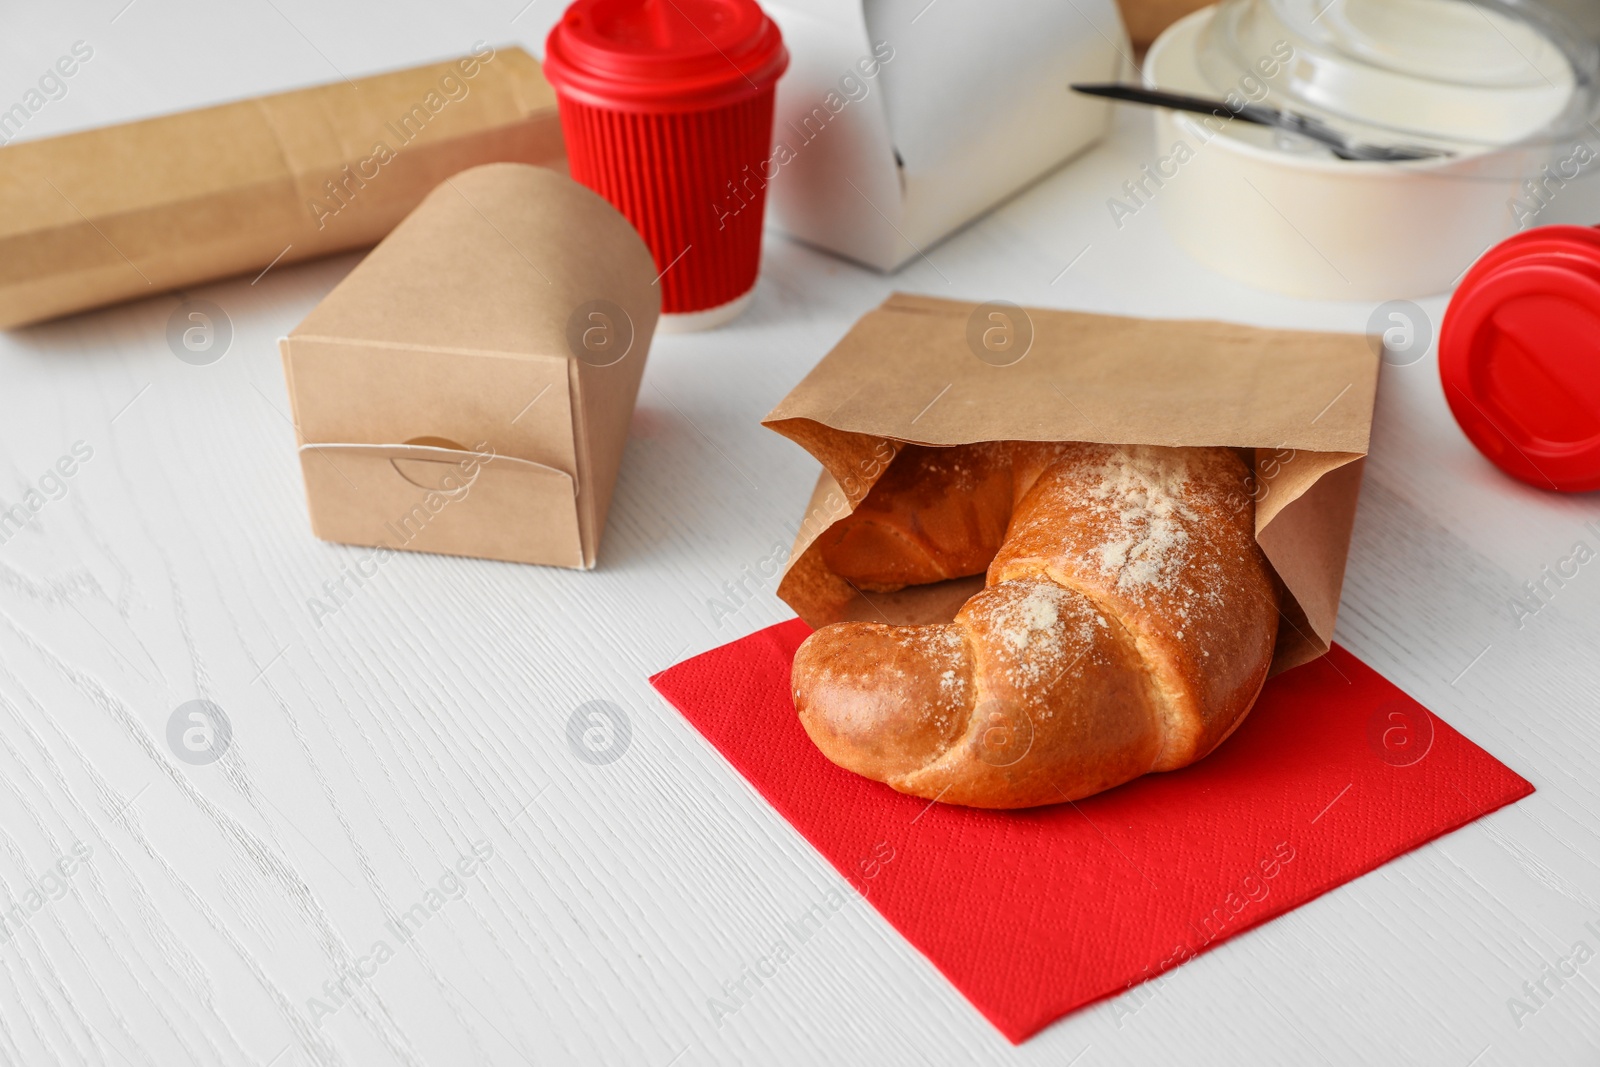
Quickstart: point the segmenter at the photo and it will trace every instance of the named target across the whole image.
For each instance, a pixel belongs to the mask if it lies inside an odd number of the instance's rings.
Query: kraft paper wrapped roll
[[[194,284],[375,244],[444,178],[486,162],[551,163],[563,156],[555,99],[536,61],[521,49],[480,46],[458,60],[0,148],[0,327],[7,328]]]

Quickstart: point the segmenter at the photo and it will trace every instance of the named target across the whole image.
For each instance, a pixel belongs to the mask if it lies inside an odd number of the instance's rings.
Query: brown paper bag
[[[558,163],[563,155],[555,98],[536,61],[521,49],[480,47],[462,59],[0,148],[0,329],[199,283],[375,244],[445,177],[486,162]]]
[[[1254,450],[1254,474],[1239,503],[1255,502],[1257,540],[1286,588],[1274,672],[1324,654],[1332,638],[1374,403],[1380,361],[1364,336],[1264,329],[1215,322],[1147,320],[996,304],[978,305],[896,293],[863,318],[762,422],[805,447],[824,465],[777,593],[811,626],[849,619],[912,623],[946,621],[984,581],[980,576],[869,597],[829,570],[813,546],[823,532],[855,508],[892,461],[901,443],[952,445],[998,440],[1068,441],[1175,446],[1229,446]]]

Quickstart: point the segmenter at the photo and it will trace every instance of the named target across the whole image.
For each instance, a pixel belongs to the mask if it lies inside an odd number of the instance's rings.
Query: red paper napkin
[[[1229,937],[1277,916],[1454,828],[1533,792],[1532,786],[1337,645],[1326,657],[1270,680],[1249,718],[1216,753],[1184,771],[1152,775],[1076,803],[1016,812],[995,812],[930,804],[841,770],[820,755],[797,722],[787,686],[793,652],[811,631],[793,619],[658,673],[651,681],[812,844],[1011,1041],[1021,1042],[1065,1013],[1154,977]]]

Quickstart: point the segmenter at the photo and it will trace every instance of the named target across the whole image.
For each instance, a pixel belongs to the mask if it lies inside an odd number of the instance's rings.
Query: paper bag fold
[[[1238,504],[1256,507],[1257,540],[1285,588],[1275,672],[1324,654],[1332,637],[1374,404],[1379,362],[1364,336],[1257,328],[1217,322],[1148,320],[998,304],[979,305],[896,293],[861,320],[762,422],[806,448],[825,467],[803,519],[777,593],[812,626],[853,618],[907,622],[947,621],[982,581],[980,577],[867,597],[828,569],[813,546],[822,533],[857,506],[905,443],[945,446],[995,440],[1063,441],[1238,448],[1253,456],[1253,476]],[[1000,359],[979,340],[990,327],[1006,330],[1013,349]]]

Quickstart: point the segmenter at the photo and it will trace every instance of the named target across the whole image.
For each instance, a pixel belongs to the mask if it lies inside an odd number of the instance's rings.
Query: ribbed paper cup
[[[766,186],[776,166],[770,157],[774,88],[789,61],[777,27],[752,0],[576,0],[552,30],[546,45],[545,75],[557,91],[572,177],[607,198],[640,232],[656,259],[663,294],[662,331],[710,328],[736,316],[748,302],[758,274]]]

